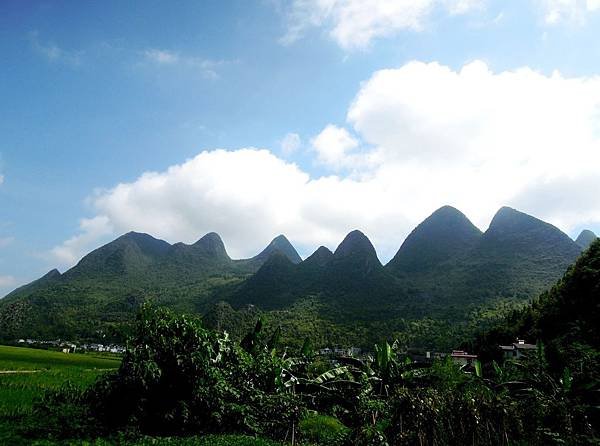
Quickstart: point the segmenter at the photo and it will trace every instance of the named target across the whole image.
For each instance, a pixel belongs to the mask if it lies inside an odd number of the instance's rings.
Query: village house
[[[521,339],[517,339],[517,341],[510,345],[500,345],[499,347],[503,353],[504,359],[518,359],[525,355],[529,352],[538,348],[535,344],[529,344]]]
[[[458,364],[462,366],[466,365],[470,365],[477,359],[477,355],[470,354],[465,351],[459,350],[453,350],[450,356],[453,361]]]

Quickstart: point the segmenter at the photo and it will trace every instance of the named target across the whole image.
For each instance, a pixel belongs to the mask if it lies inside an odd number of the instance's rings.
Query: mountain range
[[[294,318],[305,301],[314,302],[314,316],[333,324],[389,324],[401,331],[406,321],[432,317],[449,320],[465,318],[468,311],[501,299],[528,300],[556,281],[596,237],[591,231],[583,231],[575,242],[557,228],[536,218],[507,207],[499,209],[486,232],[481,232],[457,209],[444,205],[413,230],[390,262],[382,265],[370,240],[359,230],[351,231],[333,252],[322,246],[303,261],[285,235],[278,236],[260,253],[249,259],[235,260],[230,258],[218,233],[209,233],[191,245],[180,243],[170,244],[146,234],[130,232],[88,254],[75,266],[63,274],[54,269],[39,279],[15,290],[0,301],[0,337],[11,339],[18,337],[76,337],[80,338],[121,337],[139,304],[148,299],[184,312],[209,313],[217,305],[230,311],[242,311],[252,306],[263,312]]]

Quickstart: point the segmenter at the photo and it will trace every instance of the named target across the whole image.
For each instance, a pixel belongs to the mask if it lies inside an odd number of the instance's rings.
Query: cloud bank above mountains
[[[527,67],[495,73],[482,61],[471,62],[456,70],[438,63],[411,62],[399,68],[377,71],[361,86],[347,112],[346,123],[327,123],[318,135],[302,135],[312,146],[301,149],[331,173],[318,177],[265,149],[209,150],[164,171],[143,173],[137,180],[100,191],[89,199],[95,216],[81,221],[80,233],[52,250],[55,260],[68,267],[104,238],[131,230],[144,231],[167,240],[192,242],[211,230],[221,234],[232,257],[255,255],[273,237],[282,232],[306,254],[321,244],[334,248],[351,229],[360,228],[372,239],[383,261],[391,257],[411,229],[439,206],[453,204],[484,230],[495,211],[503,205],[511,205],[570,231],[580,224],[600,223],[600,176],[596,175],[600,160],[600,77],[567,78],[556,72],[546,76]]]

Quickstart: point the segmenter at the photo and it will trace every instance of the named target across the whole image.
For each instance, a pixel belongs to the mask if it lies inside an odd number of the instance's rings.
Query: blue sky
[[[220,232],[233,257],[250,255],[283,231],[305,256],[322,243],[333,249],[347,231],[359,226],[373,240],[383,261],[389,259],[415,224],[445,203],[455,205],[484,230],[497,207],[508,204],[552,222],[574,237],[585,226],[600,233],[599,181],[594,172],[600,142],[600,3],[595,0],[407,0],[403,2],[342,0],[129,2],[5,1],[0,6],[0,295],[58,266],[63,272],[88,251],[129,230],[143,231],[168,240],[192,242],[210,230]]]

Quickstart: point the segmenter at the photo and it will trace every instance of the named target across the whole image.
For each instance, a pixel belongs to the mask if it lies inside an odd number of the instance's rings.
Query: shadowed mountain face
[[[238,261],[239,263],[249,267],[252,270],[256,270],[273,254],[279,252],[289,259],[293,264],[297,264],[301,262],[301,258],[293,246],[284,235],[279,235],[271,241],[269,245],[261,252],[252,258]]]
[[[230,259],[227,253],[223,242],[219,235],[213,232],[207,234],[196,242],[190,247],[199,252],[208,257],[225,260],[230,260]]]
[[[99,329],[112,330],[130,320],[140,304],[149,299],[180,311],[203,312],[219,301],[228,301],[233,307],[244,308],[251,304],[262,310],[288,310],[307,299],[317,300],[319,314],[332,324],[365,321],[375,323],[432,317],[454,320],[466,317],[467,312],[501,297],[528,299],[556,281],[579,255],[582,248],[554,226],[510,208],[499,209],[486,232],[482,234],[459,210],[446,206],[436,211],[413,230],[392,260],[383,268],[369,239],[360,231],[350,231],[334,252],[322,246],[303,261],[285,236],[278,236],[259,254],[249,259],[233,260],[228,256],[223,241],[216,233],[209,233],[193,244],[170,244],[146,234],[128,233],[88,254],[74,267],[62,275],[56,270],[0,299],[0,332],[20,337],[95,337]]]
[[[312,267],[310,266],[318,267],[322,267],[328,263],[333,257],[333,253],[327,248],[321,245],[317,250],[306,259],[303,263],[303,267]]]
[[[503,263],[509,263],[512,258],[527,256],[531,261],[557,259],[560,264],[566,263],[562,258],[567,258],[566,265],[570,265],[582,250],[564,233],[557,228],[536,218],[510,208],[504,207],[497,212],[492,221],[489,228],[483,236],[477,249],[480,256],[492,258],[502,258]]]
[[[480,301],[496,297],[524,297],[535,295],[559,278],[580,253],[581,248],[556,227],[523,213],[507,207],[501,208],[494,217],[487,231],[482,234],[458,211],[446,207],[437,211],[414,230],[395,257],[386,267],[398,277],[403,277],[425,297],[465,303]]]
[[[347,235],[335,251],[327,267],[334,272],[336,270],[345,275],[364,278],[377,271],[379,271],[383,268],[377,257],[376,251],[368,238],[361,231],[355,230]]]
[[[559,229],[536,218],[510,208],[506,207],[500,209],[494,217],[489,228],[484,234],[469,257],[466,266],[468,274],[466,285],[470,287],[477,287],[482,295],[488,295],[492,292],[508,295],[528,296],[536,295],[559,278],[581,253],[581,248]],[[489,291],[484,289],[486,282],[495,286]]]
[[[583,249],[587,249],[597,238],[597,237],[594,232],[593,232],[589,230],[583,230],[579,235],[576,240],[575,242]]]
[[[396,274],[409,274],[429,271],[452,258],[464,255],[475,246],[482,236],[481,231],[470,222],[464,214],[451,206],[444,206],[436,211],[413,230],[407,238],[394,258],[385,266]]]
[[[295,265],[280,256],[273,256],[236,292],[231,301],[236,306],[252,304],[268,309],[280,309],[307,295],[320,296],[330,312],[335,312],[338,317],[347,317],[349,312],[360,318],[374,311],[379,313],[383,307],[387,308],[388,304],[399,291],[395,284],[395,279],[385,271],[378,259],[374,248],[369,239],[361,232],[356,230],[349,233],[333,253],[325,247],[321,247],[300,264]]]

